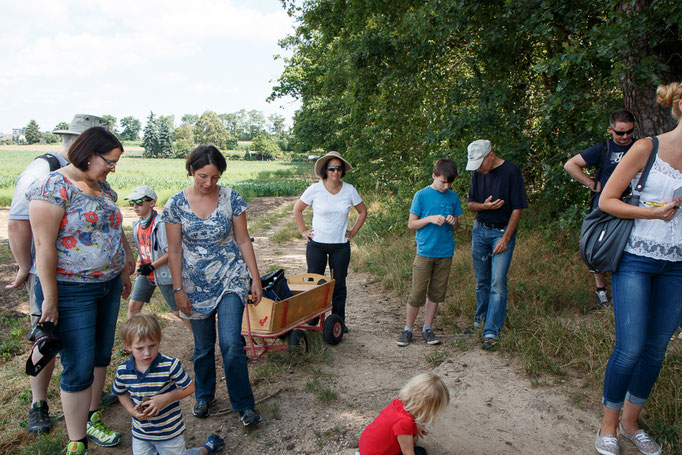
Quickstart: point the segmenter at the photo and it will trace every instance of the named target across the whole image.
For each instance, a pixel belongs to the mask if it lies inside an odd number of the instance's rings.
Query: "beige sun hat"
[[[98,126],[103,127],[109,130],[109,122],[105,118],[87,114],[76,114],[70,124],[68,130],[57,130],[52,132],[53,134],[64,135],[79,135],[89,128]]]
[[[346,173],[353,169],[349,162],[344,159],[337,151],[331,151],[317,160],[314,167],[314,173],[318,178],[323,178],[323,171],[322,167],[331,159],[334,158],[338,159],[342,162],[344,166],[344,170]]]

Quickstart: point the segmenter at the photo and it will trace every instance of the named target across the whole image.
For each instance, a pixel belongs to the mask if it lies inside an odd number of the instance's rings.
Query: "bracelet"
[[[183,285],[179,286],[181,287],[175,288],[174,287],[173,292],[176,293],[183,290]]]

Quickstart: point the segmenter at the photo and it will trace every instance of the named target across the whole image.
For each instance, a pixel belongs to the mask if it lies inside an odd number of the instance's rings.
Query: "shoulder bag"
[[[584,219],[581,230],[579,245],[580,253],[582,258],[592,273],[615,272],[634,224],[634,219],[619,218],[596,208]],[[648,161],[633,192],[621,198],[624,202],[635,206],[639,205],[640,195],[656,157],[658,149],[658,140],[655,136],[650,138],[653,144]]]

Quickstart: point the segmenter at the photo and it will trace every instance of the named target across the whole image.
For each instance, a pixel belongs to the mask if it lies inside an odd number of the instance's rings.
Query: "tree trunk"
[[[652,84],[651,79],[645,80],[635,80],[635,69],[641,62],[642,56],[658,55],[652,49],[649,44],[649,36],[643,31],[635,36],[630,37],[631,47],[623,52],[623,61],[626,71],[621,82],[625,108],[634,114],[636,120],[635,127],[635,137],[642,137],[655,135],[669,131],[675,127],[676,123],[670,114],[670,108],[659,105],[656,101],[656,87]],[[620,3],[619,8],[629,20],[636,17],[650,6],[654,0],[638,0],[634,1],[624,1]],[[670,75],[659,74],[659,80],[667,82]]]

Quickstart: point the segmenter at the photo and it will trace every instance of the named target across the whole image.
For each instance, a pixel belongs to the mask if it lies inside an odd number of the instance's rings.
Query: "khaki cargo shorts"
[[[408,302],[409,306],[418,307],[425,305],[427,296],[432,302],[439,303],[443,302],[445,298],[452,261],[452,257],[442,258],[433,258],[416,255],[413,263],[412,288]]]

